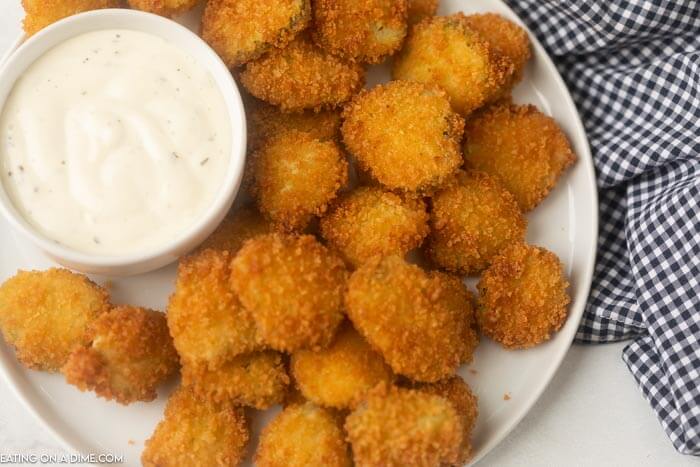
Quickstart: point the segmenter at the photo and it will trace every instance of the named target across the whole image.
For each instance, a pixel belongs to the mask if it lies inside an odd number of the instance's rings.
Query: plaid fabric
[[[623,358],[677,450],[686,454],[700,455],[700,34],[700,3],[696,0],[591,0],[577,3],[549,0],[508,0],[510,4],[552,55],[576,102],[588,135],[597,171],[600,194],[601,225],[598,260],[592,290],[577,338],[578,342],[605,342],[634,339],[624,350]]]

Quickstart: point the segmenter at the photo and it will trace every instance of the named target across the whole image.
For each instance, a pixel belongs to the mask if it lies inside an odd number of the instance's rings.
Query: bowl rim
[[[129,29],[150,34],[167,40],[179,35],[184,40],[190,42],[195,53],[188,51],[205,70],[209,71],[221,94],[228,114],[232,137],[229,163],[225,177],[215,198],[208,207],[189,228],[171,240],[164,241],[162,246],[151,250],[112,255],[87,253],[58,243],[42,233],[19,213],[1,181],[0,184],[0,212],[14,229],[24,235],[48,255],[77,269],[85,272],[108,271],[113,267],[116,275],[123,275],[130,266],[139,269],[134,273],[141,273],[161,267],[187,253],[215,229],[229,210],[241,186],[245,164],[247,128],[245,110],[239,88],[230,71],[215,51],[201,38],[182,24],[164,17],[139,10],[113,8],[89,11],[66,17],[46,27],[30,37],[24,36],[18,39],[17,44],[0,62],[0,114],[17,81],[31,64],[52,48],[69,39],[90,32],[109,29]],[[104,21],[116,23],[110,27],[102,25]],[[27,59],[26,55],[34,55],[34,59]],[[142,26],[150,23],[149,29]]]

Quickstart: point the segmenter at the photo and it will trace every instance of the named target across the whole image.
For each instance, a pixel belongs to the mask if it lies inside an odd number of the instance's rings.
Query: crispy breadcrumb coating
[[[144,467],[235,467],[241,465],[250,436],[248,424],[243,410],[234,406],[231,402],[216,402],[199,399],[190,390],[181,387],[169,397],[165,410],[165,415],[146,444],[141,459]]]
[[[24,365],[31,369],[48,371],[58,371],[66,362],[73,348],[90,343],[88,331],[94,320],[110,309],[108,293],[85,276],[73,273],[65,269],[54,268],[44,271],[20,271],[0,286],[0,325],[5,341],[15,349],[17,359]]]
[[[281,231],[301,231],[307,226],[313,217],[323,214],[340,189],[345,186],[348,180],[348,164],[336,142],[316,139],[312,134],[293,130],[288,130],[267,139],[253,155],[251,160],[252,180],[251,192],[260,210]]]
[[[367,392],[381,382],[393,383],[393,375],[380,354],[374,351],[348,322],[339,332],[331,346],[317,352],[309,350],[301,350],[294,353],[291,360],[291,369],[298,387],[305,398],[319,405],[341,409],[353,407]]]
[[[564,275],[560,261],[555,254],[543,248],[520,243],[511,246],[494,259],[492,264],[483,274],[477,286],[479,293],[477,312],[477,319],[481,332],[508,349],[520,349],[532,347],[549,339],[553,333],[559,330],[566,321],[570,299],[567,290],[569,284]]]
[[[283,113],[276,107],[257,100],[247,107],[249,148],[257,149],[266,138],[291,130],[296,130],[309,133],[316,139],[323,141],[330,140],[337,141],[339,136],[341,120],[340,112],[336,110],[330,110],[318,112],[306,111],[299,113]]]
[[[460,450],[460,455],[454,466],[461,466],[467,463],[472,456],[471,434],[475,425],[478,414],[478,409],[477,398],[473,393],[465,381],[459,376],[456,375],[434,383],[426,384],[422,383],[414,385],[414,388],[432,394],[443,397],[451,403],[461,418],[463,423],[463,438]]]
[[[445,464],[453,464],[457,462],[463,437],[463,424],[462,419],[451,402],[440,396],[422,391],[398,388],[389,388],[381,385],[371,391],[366,401],[347,417],[345,425],[351,445],[355,464],[359,467],[402,467],[406,466],[425,467],[435,467]]]
[[[488,173],[496,178],[513,194],[521,209],[525,212],[532,210],[548,195],[560,176],[576,159],[567,138],[554,120],[542,113],[533,105],[519,105],[501,104],[492,106],[477,114],[467,122],[464,153],[468,165]]]
[[[400,54],[396,58],[392,71],[394,79],[411,80],[438,85],[447,92],[454,108],[463,115],[467,115],[495,97],[502,95],[511,82],[514,71],[514,67],[510,60],[494,51],[485,39],[469,27],[465,16],[461,12],[449,16],[428,18],[413,27]]]
[[[424,19],[435,15],[439,4],[439,0],[408,0],[408,24],[413,25],[419,23]]]
[[[527,33],[522,27],[498,14],[492,13],[486,13],[484,14],[474,14],[466,16],[467,24],[481,35],[497,53],[505,56],[510,59],[514,66],[514,72],[512,80],[513,84],[521,79],[526,64],[531,57],[531,48],[529,38]]]
[[[23,22],[23,28],[28,37],[47,26],[63,18],[79,13],[94,10],[108,8],[117,8],[121,6],[121,0],[22,0],[22,5],[25,11],[25,16]]]
[[[242,246],[245,241],[258,235],[268,233],[272,230],[270,223],[256,210],[251,207],[242,207],[231,212],[227,215],[219,226],[200,246],[197,251],[209,249],[228,251],[233,257]]]
[[[421,199],[403,196],[386,191],[378,187],[361,187],[340,197],[330,212],[320,220],[321,237],[333,248],[341,253],[348,262],[355,266],[376,255],[402,255],[419,246],[428,233],[428,217],[425,204]]]
[[[410,191],[425,191],[438,186],[462,164],[460,146],[464,128],[464,120],[452,110],[446,94],[438,88],[414,82],[394,81],[360,93],[344,110],[342,132],[346,146],[357,159],[360,168],[369,172],[376,179],[388,188]]]
[[[304,348],[320,348],[329,345],[343,317],[342,299],[347,273],[342,260],[310,235],[300,235],[269,234],[248,240],[231,264],[231,282],[245,307],[251,311],[260,333],[267,344],[277,350],[290,352]]]
[[[207,365],[211,368],[215,368],[237,355],[261,349],[262,343],[251,314],[240,303],[230,284],[230,264],[232,256],[228,251],[205,250],[180,260],[174,292],[170,298],[167,316],[168,325],[176,348],[183,364]]]
[[[237,66],[258,58],[275,47],[283,48],[301,31],[307,27],[311,19],[310,0],[208,0],[203,14],[201,31],[202,37],[221,57],[229,67]]]
[[[430,220],[431,232],[428,238],[426,250],[430,258],[438,265],[452,272],[463,274],[475,274],[486,268],[493,257],[510,244],[524,240],[527,223],[512,195],[495,180],[483,172],[469,170],[465,172],[460,171],[455,180],[432,197]]]
[[[278,414],[263,430],[255,457],[255,466],[260,467],[305,467],[312,466],[335,467],[348,467],[352,465],[348,447],[344,439],[344,434],[337,417],[330,411],[308,402],[308,403],[291,405]]]
[[[352,60],[370,63],[378,63],[399,49],[407,33],[407,0],[315,0],[313,4],[314,28],[314,39],[322,47],[334,54]]]
[[[364,86],[364,71],[361,65],[351,63],[333,56],[314,45],[308,38],[301,36],[283,49],[275,49],[265,56],[248,64],[241,75],[241,81],[247,90],[256,97],[279,107],[286,112],[298,112],[308,109],[318,110],[335,108],[346,102]]]
[[[282,402],[286,395],[289,382],[282,356],[274,351],[267,351],[237,356],[213,371],[205,366],[185,365],[182,370],[182,382],[183,386],[191,387],[194,393],[200,397],[221,402],[229,400],[238,405],[243,405],[262,410]]]
[[[192,9],[199,4],[199,0],[127,0],[128,5],[132,8],[153,13],[167,17],[171,17],[183,13]]]
[[[91,328],[92,344],[74,349],[62,370],[67,382],[76,386],[82,391],[93,390],[98,396],[124,404],[140,401],[153,401],[157,396],[157,387],[169,377],[176,373],[179,367],[178,357],[169,334],[165,315],[158,311],[128,306],[120,306],[97,317]]]
[[[371,345],[381,353],[394,372],[419,381],[433,382],[453,374],[460,363],[470,361],[478,341],[474,326],[472,297],[458,277],[438,272],[427,272],[397,256],[381,258],[376,257],[363,264],[350,278],[345,300],[347,313],[355,326]]]

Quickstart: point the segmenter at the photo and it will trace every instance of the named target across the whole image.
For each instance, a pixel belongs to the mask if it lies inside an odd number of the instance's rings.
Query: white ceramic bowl
[[[44,29],[27,40],[9,57],[0,71],[0,112],[16,81],[32,63],[54,46],[70,38],[88,32],[105,29],[129,29],[148,33],[162,37],[196,59],[213,77],[224,99],[229,116],[232,136],[231,159],[223,184],[215,200],[201,216],[198,222],[178,237],[173,238],[156,250],[121,256],[102,256],[83,253],[55,243],[41,234],[25,220],[13,205],[4,189],[0,184],[0,211],[14,228],[27,237],[58,263],[82,272],[113,276],[133,275],[157,269],[176,260],[196,247],[217,227],[232,205],[241,183],[245,160],[246,128],[244,109],[238,88],[230,72],[215,52],[198,36],[178,23],[153,14],[128,9],[106,9],[79,14],[62,20]]]

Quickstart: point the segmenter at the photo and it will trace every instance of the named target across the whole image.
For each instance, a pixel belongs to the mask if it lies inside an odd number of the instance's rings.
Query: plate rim
[[[585,256],[589,261],[582,270],[581,281],[577,287],[581,295],[589,296],[597,257],[599,230],[599,197],[594,166],[589,141],[578,110],[569,90],[551,58],[538,39],[513,10],[502,0],[489,0],[500,5],[507,13],[510,19],[515,21],[527,31],[536,56],[540,57],[547,73],[552,77],[557,88],[565,96],[565,106],[574,109],[574,118],[572,122],[576,137],[581,139],[583,153],[577,153],[579,163],[583,165],[586,172],[586,179],[591,195],[590,206],[592,210],[590,230],[593,240]],[[471,466],[477,464],[508,436],[532,409],[549,385],[572,345],[582,319],[587,299],[573,304],[569,311],[569,320],[574,319],[576,323],[567,339],[567,345],[561,347],[553,357],[543,373],[540,383],[530,391],[517,415],[501,426],[495,434],[483,446],[478,455],[471,459],[466,465]],[[56,426],[56,423],[40,412],[40,404],[33,400],[35,396],[30,390],[22,389],[23,383],[12,375],[13,371],[3,353],[0,357],[0,371],[3,380],[20,403],[45,430],[53,436],[65,450],[71,453],[80,453],[76,443],[71,442],[66,434]],[[0,67],[25,39],[25,34],[21,32],[0,59]]]

